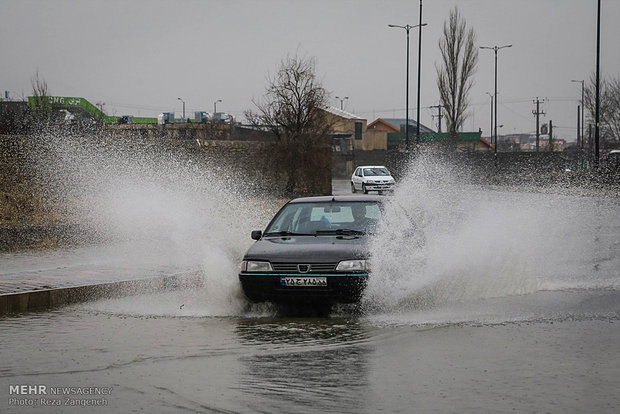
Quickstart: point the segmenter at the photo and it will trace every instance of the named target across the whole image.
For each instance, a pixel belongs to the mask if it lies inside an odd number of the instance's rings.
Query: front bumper
[[[375,191],[389,191],[393,190],[394,186],[394,184],[384,184],[366,183],[365,186],[366,190]]]
[[[275,303],[321,302],[332,303],[354,303],[360,300],[367,283],[368,273],[345,274],[341,273],[333,274],[314,274],[302,275],[309,277],[326,277],[328,286],[311,286],[307,287],[293,286],[283,286],[281,279],[287,276],[302,276],[298,274],[252,273],[239,273],[239,279],[246,297],[253,302],[260,302],[269,301]]]

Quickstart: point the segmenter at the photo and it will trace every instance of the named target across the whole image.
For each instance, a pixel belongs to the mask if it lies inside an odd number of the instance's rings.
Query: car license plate
[[[306,287],[322,287],[327,286],[327,277],[281,277],[281,283],[283,286]]]

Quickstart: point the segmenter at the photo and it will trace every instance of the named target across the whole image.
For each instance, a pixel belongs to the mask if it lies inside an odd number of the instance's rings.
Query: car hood
[[[336,262],[351,259],[362,259],[367,257],[367,248],[368,236],[292,236],[290,237],[269,237],[263,238],[252,245],[247,252],[244,258],[246,260],[267,260],[273,262]]]

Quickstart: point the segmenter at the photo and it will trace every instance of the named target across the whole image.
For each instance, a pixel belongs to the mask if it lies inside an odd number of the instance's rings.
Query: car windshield
[[[266,235],[297,235],[348,234],[373,233],[381,216],[381,211],[378,203],[370,201],[362,202],[328,202],[306,203],[292,203],[285,206],[274,219],[266,231]]]
[[[378,168],[364,168],[364,176],[389,176],[390,174],[386,168],[380,167],[376,167]]]

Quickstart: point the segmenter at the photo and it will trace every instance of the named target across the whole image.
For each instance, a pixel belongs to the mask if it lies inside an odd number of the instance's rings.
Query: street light
[[[495,139],[495,145],[494,152],[495,158],[497,155],[498,140],[497,131],[497,74],[497,53],[500,49],[512,47],[511,43],[510,45],[487,47],[481,46],[480,49],[484,49],[493,50],[495,55],[495,78],[494,107],[495,117],[494,115],[495,125],[494,131]],[[496,161],[497,163],[497,158]]]
[[[185,116],[185,101],[179,97],[180,98],[176,98],[181,101],[183,106],[183,117],[184,123],[186,119]]]
[[[215,101],[214,104],[214,116],[215,114],[216,112],[217,114],[217,103],[219,102],[223,102],[221,101],[223,100],[219,99]]]
[[[599,165],[600,150],[599,146],[600,130],[599,126],[600,116],[600,37],[601,15],[601,1],[598,0],[597,5],[597,24],[596,57],[595,104],[595,168],[598,169]]]
[[[418,27],[419,31],[418,44],[418,68],[417,91],[417,108],[416,141],[416,145],[419,149],[420,139],[420,106],[421,72],[421,40],[422,32],[421,30],[423,25],[422,20],[422,10],[423,6],[422,4],[422,0],[420,0],[419,9],[419,22]]]
[[[408,153],[410,149],[409,136],[409,115],[408,111],[409,107],[409,35],[410,29],[417,27],[425,26],[426,24],[425,22],[424,24],[414,25],[413,26],[408,24],[404,26],[389,24],[388,23],[388,27],[392,27],[405,29],[406,33],[407,44],[406,49],[406,122],[405,126],[406,142],[406,150]],[[420,81],[419,72],[418,68],[418,127],[417,139],[419,144],[419,95],[420,89],[419,85]]]
[[[349,98],[348,96],[341,98],[337,96],[334,98],[340,100],[340,109],[343,110],[343,104],[344,100],[348,100]]]
[[[489,92],[486,92],[486,94],[490,96],[490,129],[489,134],[491,138],[491,144],[493,140],[492,136],[493,134],[493,105],[494,99],[493,95]]]

